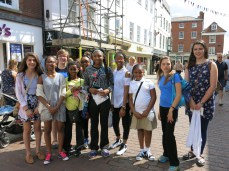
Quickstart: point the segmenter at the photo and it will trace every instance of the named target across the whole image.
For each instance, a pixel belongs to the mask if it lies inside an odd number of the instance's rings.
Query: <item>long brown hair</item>
[[[33,57],[35,59],[36,63],[35,72],[39,75],[41,75],[43,73],[41,68],[40,65],[39,59],[37,55],[38,54],[36,54],[33,52],[28,52],[23,59],[21,64],[20,65],[19,72],[18,70],[19,74],[21,72],[25,73],[25,72],[28,68],[27,64],[26,63],[26,62],[29,57]]]
[[[208,59],[208,49],[206,43],[202,40],[197,40],[197,41],[193,43],[191,50],[191,53],[189,59],[187,68],[189,69],[196,65],[196,58],[193,51],[194,50],[194,46],[197,45],[201,45],[204,49],[204,55],[205,59]]]
[[[163,56],[160,60],[159,64],[159,68],[157,72],[157,76],[158,82],[164,74],[161,68],[161,64],[164,59],[166,59],[170,61],[170,64],[171,62],[170,57],[166,56]],[[174,73],[172,70],[172,65],[171,65],[171,69],[169,73],[166,77],[164,83],[165,84],[169,81],[169,77],[171,77]]]

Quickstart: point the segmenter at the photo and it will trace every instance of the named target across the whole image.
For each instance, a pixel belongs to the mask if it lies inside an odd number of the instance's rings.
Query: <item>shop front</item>
[[[20,63],[23,58],[25,53],[28,52],[34,52],[40,57],[38,58],[42,58],[43,52],[42,30],[42,28],[40,27],[33,26],[5,20],[0,19],[0,70],[4,70],[7,66],[9,60],[11,59],[15,59]]]

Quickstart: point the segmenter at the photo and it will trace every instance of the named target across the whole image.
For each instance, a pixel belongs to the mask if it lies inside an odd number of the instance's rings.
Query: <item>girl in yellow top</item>
[[[79,99],[84,95],[81,91],[84,84],[84,80],[83,79],[79,77],[80,66],[77,62],[71,61],[73,62],[69,62],[67,67],[68,71],[68,76],[66,79],[66,91],[67,89],[66,96],[66,114],[65,131],[64,146],[64,150],[69,154],[67,155],[72,155],[74,152],[76,156],[80,155],[80,151],[83,144],[84,144],[83,133],[83,125],[81,113],[83,104],[83,100]],[[77,144],[76,145],[74,150],[71,145],[72,133],[72,124],[76,122],[76,140]]]

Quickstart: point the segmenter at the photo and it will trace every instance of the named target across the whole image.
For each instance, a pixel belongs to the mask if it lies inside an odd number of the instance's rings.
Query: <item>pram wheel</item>
[[[10,143],[10,141],[9,137],[8,137],[4,136],[6,137],[1,138],[0,143],[0,147],[3,148],[7,147]]]

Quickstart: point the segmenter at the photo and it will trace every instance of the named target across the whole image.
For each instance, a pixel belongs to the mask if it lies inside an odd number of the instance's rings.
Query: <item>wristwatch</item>
[[[126,110],[126,106],[122,106],[123,109]]]

